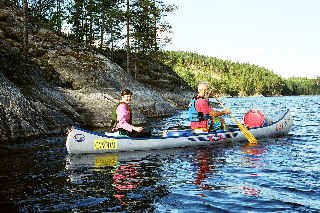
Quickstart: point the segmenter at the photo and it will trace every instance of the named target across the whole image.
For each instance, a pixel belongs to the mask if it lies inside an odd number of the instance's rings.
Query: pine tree
[[[126,21],[127,33],[126,37],[127,43],[126,47],[127,57],[127,72],[130,73],[130,56],[131,52],[130,41],[130,22],[131,24],[130,19],[130,1],[128,0],[126,2]]]
[[[28,0],[23,0],[23,4],[24,16],[24,26],[23,35],[24,47],[24,51],[27,52],[28,50],[28,22],[29,24],[28,17]]]

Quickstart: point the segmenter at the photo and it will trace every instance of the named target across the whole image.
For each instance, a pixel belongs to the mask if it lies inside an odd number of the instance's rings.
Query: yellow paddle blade
[[[240,129],[240,130],[245,136],[248,140],[250,144],[257,144],[258,142],[254,135],[243,125],[232,116],[232,117],[237,124]]]
[[[231,114],[230,113],[230,117],[233,119],[240,129],[240,130],[245,136],[248,140],[250,144],[257,144],[258,142],[254,135],[243,125]],[[225,110],[226,108],[222,102],[221,101],[221,100],[216,97],[215,98]]]

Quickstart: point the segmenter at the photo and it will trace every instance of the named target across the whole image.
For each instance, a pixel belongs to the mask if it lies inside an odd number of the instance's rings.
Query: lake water
[[[235,98],[222,99],[225,104],[233,110],[233,114],[240,120],[249,109],[259,109],[266,113],[269,118],[274,118],[278,112],[289,108],[294,116],[294,125],[288,137],[261,140],[257,146],[247,146],[245,142],[238,144],[228,144],[220,146],[173,149],[142,152],[128,152],[111,154],[71,156],[67,154],[65,146],[65,137],[56,137],[2,146],[0,161],[0,209],[5,212],[168,212],[320,212],[320,113],[320,96],[302,96],[297,97]],[[186,112],[181,112],[177,115],[151,125],[160,129],[178,125],[187,125]]]

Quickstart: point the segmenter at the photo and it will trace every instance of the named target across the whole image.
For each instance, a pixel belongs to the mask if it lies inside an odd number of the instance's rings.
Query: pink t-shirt
[[[131,113],[129,107],[128,108],[127,104],[122,103],[121,102],[117,108],[116,112],[117,116],[117,120],[118,122],[115,128],[116,129],[117,129],[121,128],[126,130],[130,132],[132,132],[133,128],[133,125],[129,124],[130,119],[131,117]]]
[[[196,109],[198,112],[202,112],[204,115],[208,114],[213,111],[209,104],[208,100],[203,98],[198,98],[195,104]],[[194,129],[208,129],[209,120],[204,120],[202,121],[191,122],[191,128]]]

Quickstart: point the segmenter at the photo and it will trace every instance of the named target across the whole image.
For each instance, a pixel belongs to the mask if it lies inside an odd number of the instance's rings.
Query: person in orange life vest
[[[114,129],[113,130],[113,131],[118,130],[120,134],[121,135],[125,135],[131,137],[149,137],[152,135],[148,132],[144,132],[144,128],[132,125],[132,113],[131,108],[129,104],[131,103],[133,93],[130,90],[126,89],[121,92],[120,97],[120,102],[113,113],[114,114],[116,115],[114,119],[116,120],[116,124]]]
[[[208,82],[200,82],[198,86],[198,94],[196,98],[195,104],[195,108],[199,115],[200,112],[202,116],[201,116],[196,120],[198,121],[192,121],[191,124],[191,129],[203,132],[208,132],[213,129],[211,129],[213,125],[210,125],[210,118],[213,122],[213,124],[216,122],[221,122],[220,126],[226,125],[223,119],[218,117],[226,114],[230,114],[231,113],[230,109],[226,109],[223,111],[218,111],[214,109],[209,105],[209,101],[208,99],[210,95],[209,85]],[[211,116],[212,118],[209,117]]]

